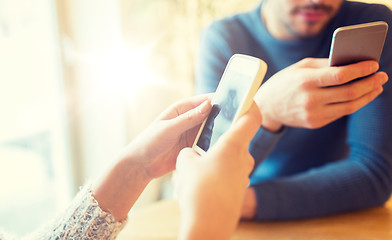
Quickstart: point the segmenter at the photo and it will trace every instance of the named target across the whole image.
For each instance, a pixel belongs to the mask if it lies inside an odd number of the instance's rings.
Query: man
[[[215,90],[228,59],[235,53],[247,54],[263,59],[269,65],[266,77],[255,98],[263,117],[262,125],[252,142],[250,151],[257,163],[251,177],[251,183],[245,195],[242,217],[259,220],[294,219],[320,216],[381,205],[390,197],[392,185],[392,83],[387,83],[388,75],[392,76],[392,34],[389,30],[379,65],[371,60],[340,67],[328,67],[328,57],[333,32],[337,27],[382,20],[392,26],[392,12],[386,7],[381,5],[335,0],[265,0],[253,11],[236,15],[213,23],[203,32],[195,84],[196,92],[211,92]]]

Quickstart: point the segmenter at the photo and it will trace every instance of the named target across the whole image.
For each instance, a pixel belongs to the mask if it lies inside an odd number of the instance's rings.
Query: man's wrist
[[[260,98],[259,92],[255,97],[255,100],[259,108],[260,112],[262,116],[262,124],[261,124],[263,128],[271,132],[278,132],[283,126],[281,122],[276,121],[269,117],[268,111],[266,111],[265,107],[261,104],[264,100]]]
[[[283,125],[280,123],[276,121],[270,120],[266,118],[263,118],[262,124],[263,128],[271,132],[278,132],[282,129]]]
[[[241,218],[246,220],[250,220],[254,218],[256,216],[257,210],[257,203],[256,194],[254,188],[250,188],[247,188],[244,199],[242,209]]]

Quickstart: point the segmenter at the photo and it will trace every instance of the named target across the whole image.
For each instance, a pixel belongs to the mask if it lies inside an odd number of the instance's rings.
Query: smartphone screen
[[[232,71],[228,71],[224,82],[222,82],[221,90],[216,93],[214,102],[210,113],[206,121],[203,129],[198,140],[197,145],[198,146],[205,151],[217,141],[221,135],[227,131],[231,125],[233,121],[237,111],[241,103],[241,99],[243,99],[247,93],[249,88],[249,84],[252,80],[250,76],[245,75]]]
[[[247,111],[251,104],[254,96],[257,90],[260,85],[266,71],[266,66],[264,62],[259,59],[243,55],[234,55],[228,64],[222,77],[212,102],[212,108],[210,113],[204,123],[196,141],[195,145],[203,151],[205,152],[216,143],[216,142],[230,127],[235,120],[242,114]]]

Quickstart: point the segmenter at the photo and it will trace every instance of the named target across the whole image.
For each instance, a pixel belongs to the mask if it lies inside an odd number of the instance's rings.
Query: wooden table
[[[347,213],[326,217],[306,220],[274,222],[241,222],[238,227],[232,238],[244,240],[251,239],[286,240],[348,240],[392,240],[392,197],[385,206],[376,208]],[[161,201],[140,209],[133,210],[130,215],[128,224],[118,237],[119,240],[149,240],[153,239],[168,240],[176,239],[179,227],[179,209],[176,201],[169,200],[167,201]]]

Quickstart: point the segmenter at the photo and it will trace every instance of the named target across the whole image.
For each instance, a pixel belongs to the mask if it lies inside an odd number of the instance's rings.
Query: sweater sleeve
[[[277,220],[315,217],[348,211],[378,206],[387,201],[392,191],[392,94],[392,84],[390,81],[384,88],[384,92],[375,100],[348,118],[348,136],[346,141],[350,148],[350,153],[345,159],[315,168],[295,175],[264,182],[251,186],[255,189],[258,206],[256,220]]]
[[[355,155],[346,160],[334,163],[299,174],[290,177],[280,178],[254,185],[258,205],[255,220],[279,220],[296,219],[323,216],[343,212],[382,205],[389,198],[391,190],[391,176],[390,172],[392,169],[390,161],[376,154],[364,145],[362,150],[356,151]]]
[[[35,232],[23,238],[24,239],[29,240],[72,239],[84,239],[88,240],[105,239],[115,239],[126,223],[126,220],[122,222],[117,222],[112,215],[102,210],[92,195],[91,186],[86,186],[80,191],[64,214],[41,228]],[[0,234],[0,239],[5,240],[8,238],[2,239]]]

